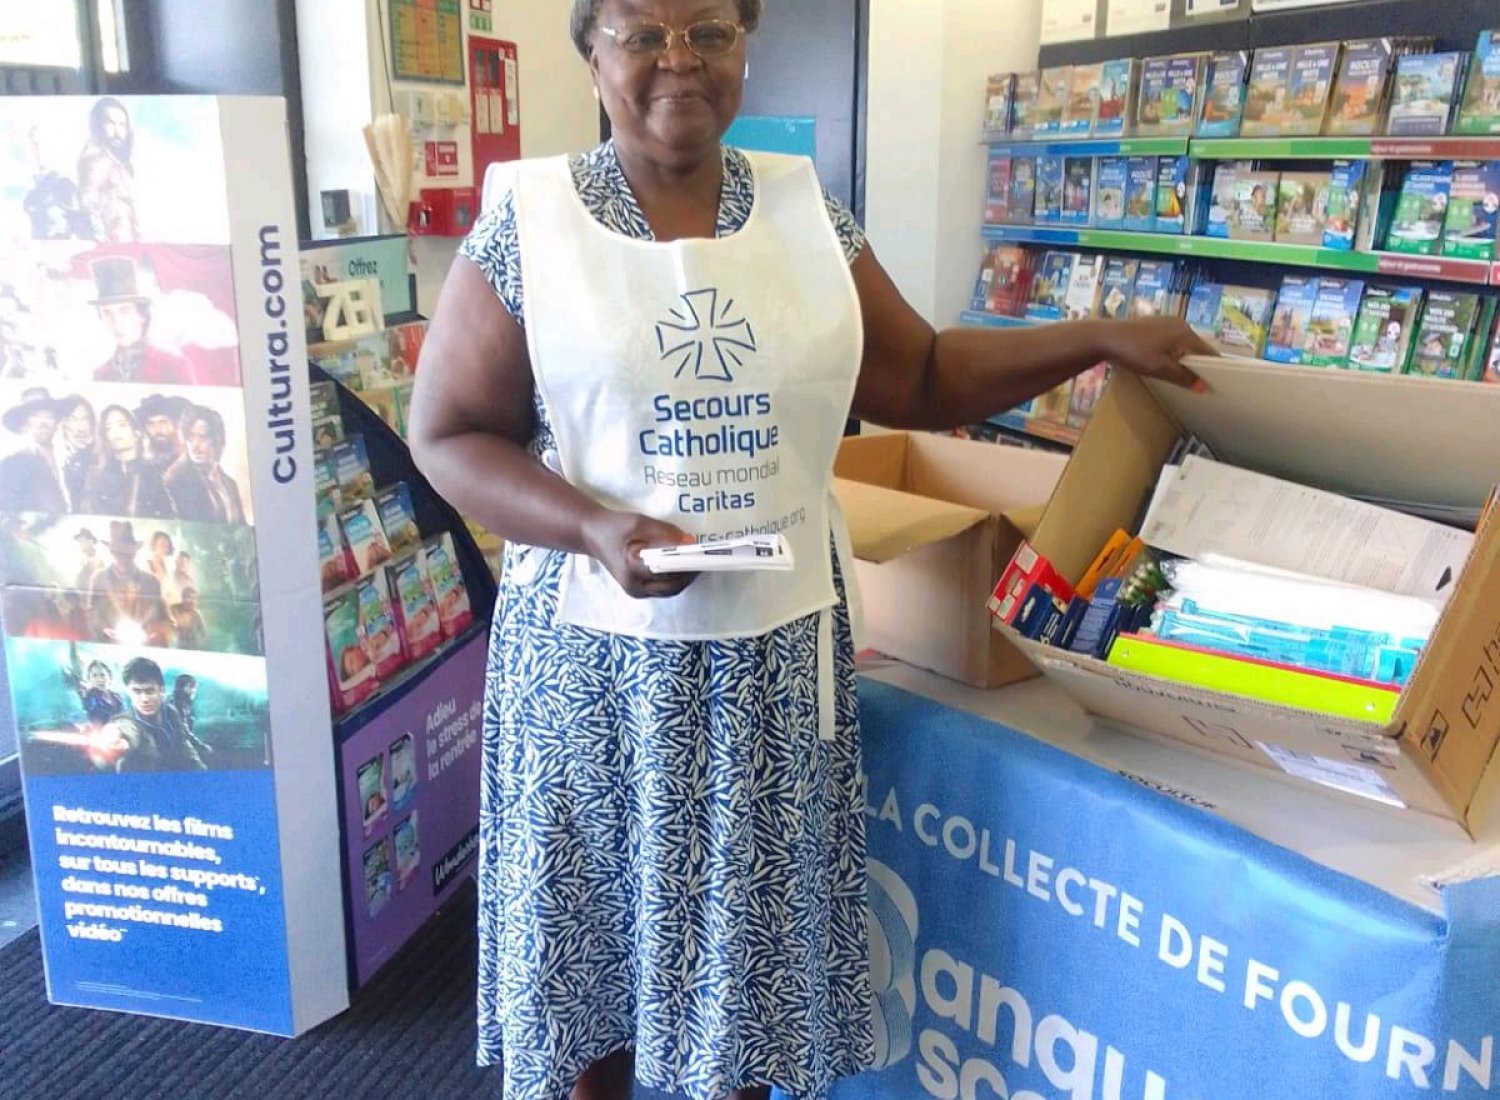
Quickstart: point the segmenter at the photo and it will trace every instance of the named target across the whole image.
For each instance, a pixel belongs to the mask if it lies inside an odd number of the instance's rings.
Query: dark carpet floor
[[[338,1097],[368,1097],[380,1100],[498,1098],[501,1094],[500,1072],[475,1067],[475,892],[467,888],[357,995],[350,1010],[296,1041],[205,1026],[53,1006],[46,1003],[40,942],[35,929],[0,951],[0,1097],[17,1100],[316,1100]],[[657,1094],[638,1093],[638,1100],[670,1100]]]

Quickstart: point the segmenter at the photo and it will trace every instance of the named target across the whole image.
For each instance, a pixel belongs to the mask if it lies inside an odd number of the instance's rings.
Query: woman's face
[[[152,555],[159,560],[163,560],[173,553],[173,546],[169,537],[164,534],[158,534],[153,539],[151,543]]]
[[[740,17],[734,0],[605,0],[600,10],[590,63],[603,105],[619,143],[632,152],[657,162],[672,163],[702,154],[707,147],[716,145],[741,108],[746,60],[744,34],[727,52],[702,59],[688,48],[680,32],[697,23],[710,20],[737,25]],[[633,31],[654,31],[663,23],[677,33],[666,52],[637,54],[626,48]],[[609,28],[619,33],[613,37],[599,28]]]
[[[124,412],[117,409],[107,413],[102,422],[102,434],[112,453],[120,460],[127,461],[135,458],[138,444],[138,437],[135,427]]]

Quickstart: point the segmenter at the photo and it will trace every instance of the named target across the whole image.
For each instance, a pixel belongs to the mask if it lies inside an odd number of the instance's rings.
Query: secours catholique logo
[[[743,367],[745,356],[757,352],[758,346],[751,324],[737,308],[733,298],[722,298],[717,288],[708,288],[684,293],[678,305],[669,310],[669,319],[656,323],[656,334],[662,361],[675,364],[674,378],[680,378],[690,370],[694,379],[730,383],[734,382],[733,368]]]

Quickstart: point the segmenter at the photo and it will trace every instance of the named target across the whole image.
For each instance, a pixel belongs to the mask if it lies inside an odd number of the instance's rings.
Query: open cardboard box
[[[1438,380],[1280,367],[1255,361],[1198,359],[1190,361],[1211,388],[1200,395],[1118,371],[1093,416],[1031,540],[1067,580],[1076,583],[1114,530],[1131,525],[1152,490],[1173,444],[1184,430],[1200,436],[1223,462],[1339,493],[1478,508],[1500,478],[1500,388]],[[1102,662],[1031,642],[1002,627],[1046,675],[1094,715],[1116,724],[1359,797],[1449,819],[1472,829],[1482,782],[1496,763],[1500,731],[1500,524],[1499,520],[1483,526],[1444,615],[1389,725],[1345,720],[1191,687],[1114,668]]]
[[[1000,573],[1024,537],[1029,537],[1067,462],[1065,456],[923,433],[887,433],[845,438],[837,457],[835,490],[849,526],[863,608],[864,632],[860,642],[908,663],[978,687],[996,687],[1036,675],[1033,665],[990,627],[985,602]]]

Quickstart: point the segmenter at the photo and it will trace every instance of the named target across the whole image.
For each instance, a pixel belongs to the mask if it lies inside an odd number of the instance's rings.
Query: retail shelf
[[[1194,236],[1032,226],[984,226],[983,237],[993,242],[1047,244],[1255,262],[1486,285],[1500,274],[1500,266],[1483,261],[1378,252],[1370,253],[1341,251],[1312,246],[1245,241]]]
[[[1449,136],[1415,137],[1374,136],[1370,137],[1311,137],[1196,139],[1190,143],[1189,153],[1196,158],[1215,160],[1252,159],[1463,159],[1483,160],[1500,159],[1500,137],[1461,137]]]
[[[1020,328],[1031,327],[1042,322],[1029,318],[998,315],[983,311],[967,310],[961,313],[960,318],[963,324],[972,326],[1000,328]]]
[[[1031,417],[1022,412],[1012,411],[991,417],[987,422],[994,426],[1015,433],[1069,446],[1076,446],[1082,434],[1082,429],[1069,425]]]
[[[1141,156],[1182,155],[1188,153],[1189,141],[1184,137],[1122,137],[1100,138],[1089,137],[1018,141],[1006,135],[987,135],[985,140],[994,155],[1007,156],[1069,155],[1080,156]]]

